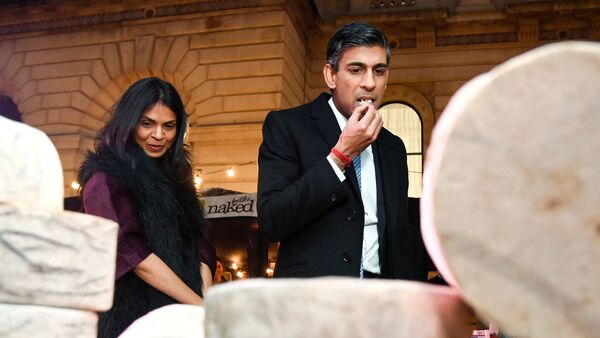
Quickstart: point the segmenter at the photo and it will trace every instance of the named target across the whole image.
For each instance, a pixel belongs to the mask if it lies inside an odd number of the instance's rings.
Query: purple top
[[[116,274],[115,279],[117,279],[133,269],[152,253],[145,241],[143,229],[129,193],[114,179],[108,176],[105,172],[99,171],[92,175],[86,184],[83,193],[83,203],[84,209],[87,214],[95,215],[115,221],[119,224],[117,251]]]
[[[143,228],[130,195],[116,180],[109,176],[105,172],[99,171],[92,175],[86,184],[83,193],[83,205],[85,213],[102,217],[115,221],[119,225],[117,251],[116,274],[115,279],[119,278],[136,267],[152,253],[145,240]],[[201,240],[199,244],[200,259],[208,265],[214,277],[216,266],[216,255],[215,248],[205,240]]]

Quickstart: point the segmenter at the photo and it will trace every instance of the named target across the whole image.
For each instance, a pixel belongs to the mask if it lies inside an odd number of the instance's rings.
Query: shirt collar
[[[348,119],[338,110],[333,101],[333,98],[329,98],[328,102],[332,110],[340,128],[341,131],[345,128]]]

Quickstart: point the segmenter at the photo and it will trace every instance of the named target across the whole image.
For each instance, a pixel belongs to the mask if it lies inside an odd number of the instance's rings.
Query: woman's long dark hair
[[[109,150],[122,160],[130,163],[135,167],[135,159],[132,153],[137,145],[134,140],[134,132],[142,115],[148,110],[160,103],[171,109],[176,114],[176,135],[173,144],[161,159],[161,166],[172,179],[186,179],[191,175],[190,154],[184,142],[184,138],[188,125],[188,121],[182,100],[175,88],[169,83],[157,77],[150,77],[139,80],[130,86],[110,110],[111,118],[102,130],[98,134],[96,144],[96,150]]]

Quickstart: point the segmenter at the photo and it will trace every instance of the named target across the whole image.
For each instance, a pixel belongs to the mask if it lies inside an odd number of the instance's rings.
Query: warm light
[[[80,188],[80,184],[76,181],[74,179],[71,183],[71,188],[75,190],[78,190]]]
[[[237,271],[236,276],[239,278],[243,278],[245,277],[245,273],[242,271]]]
[[[232,270],[237,270],[239,268],[238,264],[234,262],[234,264],[233,262],[230,266]]]
[[[202,180],[203,181],[201,176],[202,172],[202,169],[196,168],[193,172],[193,177],[194,185],[197,190],[199,190],[202,184]]]
[[[229,167],[227,170],[227,175],[228,177],[232,177],[236,174],[235,173],[232,167]]]
[[[274,271],[276,263],[274,262],[269,262],[267,267],[266,270],[267,277],[273,277],[274,273]]]

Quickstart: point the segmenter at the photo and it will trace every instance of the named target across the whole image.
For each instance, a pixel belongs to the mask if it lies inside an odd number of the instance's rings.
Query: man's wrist
[[[330,158],[332,163],[343,172],[346,168],[344,163],[340,160],[332,153],[330,153],[328,157],[329,158]]]
[[[350,166],[352,165],[352,159],[347,156],[343,153],[334,147],[330,151],[331,157],[338,166],[340,169],[344,170]]]

